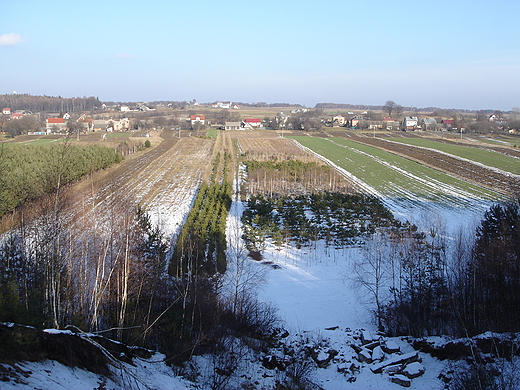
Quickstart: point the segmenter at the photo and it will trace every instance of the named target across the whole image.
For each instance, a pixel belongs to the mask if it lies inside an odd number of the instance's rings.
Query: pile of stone
[[[425,369],[422,363],[418,352],[403,353],[397,342],[393,339],[389,339],[379,335],[375,336],[370,332],[365,330],[361,330],[359,339],[354,338],[354,342],[349,345],[356,351],[358,362],[369,366],[370,370],[375,374],[388,375],[391,381],[404,387],[410,387],[413,379],[421,376],[425,373]]]

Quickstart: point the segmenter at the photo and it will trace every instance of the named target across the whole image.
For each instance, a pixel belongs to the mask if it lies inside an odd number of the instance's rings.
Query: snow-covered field
[[[353,276],[353,263],[360,254],[359,248],[346,248],[336,249],[321,242],[300,249],[290,246],[277,247],[271,244],[267,245],[262,262],[254,262],[255,266],[265,268],[268,272],[266,282],[260,290],[259,295],[263,301],[272,302],[278,309],[278,313],[290,335],[286,343],[295,342],[302,337],[311,342],[319,342],[340,353],[327,368],[317,368],[312,374],[313,381],[324,389],[400,389],[400,385],[390,382],[390,375],[374,374],[371,370],[372,364],[362,363],[354,381],[349,381],[350,376],[338,371],[342,366],[356,361],[352,348],[347,344],[352,337],[363,330],[376,334],[376,329],[370,303],[365,291],[356,288],[352,282]],[[401,203],[389,200],[395,207],[394,211],[403,219],[409,219],[418,224],[425,226],[433,221],[445,226],[445,230],[454,232],[461,226],[473,226],[481,216],[479,210],[485,210],[485,204],[469,210],[452,206],[433,204],[421,209],[417,204]],[[446,368],[443,363],[426,354],[420,353],[422,364],[426,370],[424,375],[412,380],[411,389],[441,389],[443,385],[437,376]],[[240,204],[234,204],[230,218],[230,224],[237,223],[242,208]],[[399,344],[402,353],[412,352],[412,347],[405,341],[397,338],[391,339]],[[264,383],[266,379],[259,378],[259,382]]]

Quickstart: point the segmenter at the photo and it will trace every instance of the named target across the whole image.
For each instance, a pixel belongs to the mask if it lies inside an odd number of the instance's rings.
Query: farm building
[[[400,128],[399,127],[399,123],[390,117],[384,117],[383,121],[383,125],[386,130],[391,130]]]
[[[433,118],[423,118],[421,122],[423,130],[436,130],[437,128],[437,121]]]
[[[332,122],[333,126],[344,126],[347,122],[345,117],[341,115],[337,115],[332,118]]]
[[[416,129],[418,125],[418,118],[416,117],[405,117],[403,121],[403,130],[407,131],[410,130],[412,131]]]
[[[205,125],[205,116],[203,115],[190,115],[190,120],[192,128],[195,124]]]
[[[241,122],[225,122],[225,126],[224,129],[227,130],[241,130]]]
[[[261,126],[261,120],[259,119],[245,119],[241,124],[242,127],[247,130],[251,130],[255,128],[260,128]]]
[[[46,121],[46,133],[49,134],[53,132],[60,132],[66,129],[67,125],[64,118],[48,118]]]

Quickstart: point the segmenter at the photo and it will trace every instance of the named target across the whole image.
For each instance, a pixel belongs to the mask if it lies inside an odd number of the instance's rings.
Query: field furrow
[[[86,181],[81,184],[84,190],[76,193],[70,215],[77,217],[77,211],[82,210],[82,216],[77,222],[78,227],[85,223],[85,219],[96,220],[101,229],[110,222],[110,210],[116,210],[118,205],[124,204],[128,207],[142,206],[149,214],[153,222],[161,227],[165,234],[169,236],[175,233],[191,205],[192,200],[204,176],[209,168],[214,140],[193,137],[174,140],[171,135],[167,135],[165,140],[156,149],[140,157],[124,163],[101,177]]]
[[[404,199],[408,202],[432,202],[456,205],[469,208],[476,207],[476,199],[487,201],[499,199],[500,195],[495,192],[474,184],[469,183],[405,158],[383,150],[341,138],[328,139],[311,137],[294,137],[297,141],[326,158],[334,164],[350,173],[371,188],[382,197],[394,199]]]
[[[465,181],[497,191],[505,195],[512,195],[520,193],[520,176],[512,173],[508,174],[497,169],[489,167],[471,160],[453,156],[436,150],[424,148],[419,148],[415,146],[396,142],[392,142],[378,138],[365,137],[353,134],[349,134],[349,139],[353,141],[374,147],[403,157],[421,164],[446,173],[446,174],[457,177]],[[513,160],[513,166],[518,167],[514,164],[516,160]]]

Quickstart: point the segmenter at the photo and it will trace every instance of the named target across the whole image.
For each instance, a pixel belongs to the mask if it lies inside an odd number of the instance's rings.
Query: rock
[[[387,340],[386,342],[381,345],[383,351],[388,354],[392,354],[396,353],[400,351],[400,348],[398,344],[393,340]]]
[[[518,338],[514,337],[512,334],[502,333],[487,332],[473,337],[479,350],[484,354],[490,354],[494,356],[502,357],[507,359],[511,359],[513,355],[520,355],[520,343],[518,343]]]
[[[384,373],[391,376],[394,375],[401,373],[403,366],[402,368],[402,364],[396,364],[398,365],[394,365],[388,366],[383,369],[383,373]]]
[[[375,338],[374,338],[371,332],[367,330],[362,330],[361,333],[362,345],[371,343],[377,339]]]
[[[411,380],[406,377],[402,375],[396,375],[391,378],[391,380],[392,382],[404,387],[410,387],[411,385]]]
[[[365,348],[372,350],[376,347],[381,345],[381,342],[382,341],[378,340],[371,343],[367,344],[365,344],[364,347]]]
[[[475,354],[476,348],[475,342],[471,339],[465,338],[448,341],[444,343],[432,342],[426,338],[422,339],[414,340],[413,345],[414,349],[420,350],[442,360],[446,359],[453,360],[458,360],[465,357],[472,356]]]
[[[371,367],[372,372],[377,373],[381,373],[385,367],[393,365],[406,363],[407,364],[415,361],[419,361],[418,351],[406,354],[400,355],[395,355],[389,359]]]
[[[424,367],[421,363],[417,362],[413,362],[409,364],[402,370],[402,374],[406,376],[407,378],[412,379],[422,376],[425,372],[425,368]]]
[[[262,366],[270,370],[273,370],[277,367],[278,363],[278,362],[275,356],[268,355],[270,356],[267,356],[262,359]]]
[[[347,372],[349,369],[349,364],[347,363],[341,363],[337,365],[337,371],[341,373]]]
[[[338,351],[334,350],[335,349],[331,349],[326,352],[322,350],[318,351],[314,351],[310,354],[314,360],[319,368],[324,368],[328,367],[333,358],[338,354]]]
[[[340,326],[336,326],[332,327],[326,328],[324,329],[327,330],[333,331],[338,329],[339,327]]]
[[[372,354],[372,361],[381,361],[384,357],[384,353],[381,347],[382,346],[377,346],[373,349]]]
[[[362,348],[358,354],[358,360],[363,363],[368,363],[369,365],[372,361],[372,354],[370,350],[363,348]]]
[[[359,373],[361,368],[361,366],[357,364],[353,363],[352,363],[349,368],[349,370],[353,373]]]
[[[330,357],[329,354],[323,351],[320,351],[315,360],[316,363],[319,368],[326,368],[328,365],[330,361],[329,358]]]

